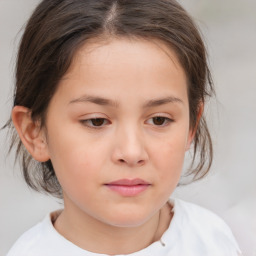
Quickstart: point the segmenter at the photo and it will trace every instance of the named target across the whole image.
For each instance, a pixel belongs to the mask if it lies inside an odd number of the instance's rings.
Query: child
[[[194,175],[195,180],[203,177],[209,170],[212,159],[212,149],[211,140],[203,114],[204,102],[214,93],[206,58],[206,51],[196,26],[182,7],[174,0],[43,0],[36,9],[28,22],[19,48],[16,73],[16,84],[12,120],[8,124],[13,133],[12,147],[16,145],[16,155],[21,159],[24,177],[28,185],[38,191],[43,191],[64,199],[64,209],[50,214],[41,222],[24,234],[11,249],[8,256],[85,255],[132,255],[136,256],[161,255],[205,256],[240,255],[240,251],[229,228],[214,214],[198,206],[175,199],[169,199],[179,181],[186,152],[193,146],[193,159],[189,173]]]

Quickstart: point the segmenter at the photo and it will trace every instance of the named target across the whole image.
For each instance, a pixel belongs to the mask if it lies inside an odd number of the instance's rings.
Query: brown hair
[[[200,103],[205,102],[207,96],[211,96],[214,92],[210,73],[207,62],[206,50],[197,27],[186,11],[174,0],[65,0],[43,0],[34,11],[27,24],[19,48],[16,70],[16,84],[14,96],[14,106],[19,105],[29,108],[31,112],[31,116],[34,121],[40,121],[42,129],[44,127],[47,108],[60,80],[70,66],[73,57],[80,46],[90,39],[99,38],[103,36],[132,37],[147,39],[159,39],[175,50],[180,62],[186,73],[188,84],[188,90],[190,113],[190,129],[196,129],[193,144],[193,155],[189,173],[194,175],[194,180],[202,178],[208,171],[212,162],[212,141],[203,115],[197,125],[197,120]],[[25,149],[14,128],[11,119],[7,124],[12,133],[11,149],[16,145],[16,157],[21,159],[24,177],[28,185],[38,191],[43,191],[61,197],[62,192],[50,160],[43,163],[36,162]]]

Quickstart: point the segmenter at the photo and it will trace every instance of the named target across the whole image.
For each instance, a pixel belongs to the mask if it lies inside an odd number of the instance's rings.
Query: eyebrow
[[[88,102],[93,103],[99,105],[105,106],[109,106],[118,107],[119,104],[115,101],[108,99],[96,96],[92,96],[86,95],[81,97],[70,101],[69,104],[78,103],[84,103]]]
[[[88,102],[103,106],[111,106],[117,108],[119,105],[120,104],[116,101],[102,97],[85,95],[81,97],[70,101],[69,104],[78,103],[86,103]],[[170,103],[182,103],[184,102],[180,99],[176,97],[170,96],[167,97],[154,99],[147,101],[144,105],[143,103],[143,108],[149,108],[164,105]]]
[[[182,103],[184,102],[180,99],[176,97],[170,96],[164,98],[154,99],[150,100],[143,105],[143,108],[147,108],[154,107],[167,104],[170,103]]]

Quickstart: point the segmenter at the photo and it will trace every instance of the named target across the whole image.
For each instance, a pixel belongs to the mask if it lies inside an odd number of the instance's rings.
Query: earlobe
[[[203,114],[204,109],[204,105],[202,102],[199,104],[197,117],[196,123],[194,127],[191,127],[189,132],[187,141],[186,150],[187,151],[189,150],[191,145],[193,141],[198,128],[199,123],[201,118]]]
[[[33,121],[31,118],[30,110],[28,108],[21,106],[15,106],[12,111],[12,120],[15,127],[23,144],[34,159],[40,162],[44,162],[49,160],[48,148],[47,145],[44,132],[40,128],[39,123]]]

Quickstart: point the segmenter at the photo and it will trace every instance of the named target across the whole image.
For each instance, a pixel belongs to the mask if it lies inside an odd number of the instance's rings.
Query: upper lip
[[[150,183],[144,180],[137,178],[135,179],[122,179],[111,182],[106,184],[107,185],[119,185],[128,186],[143,185],[150,185]]]

